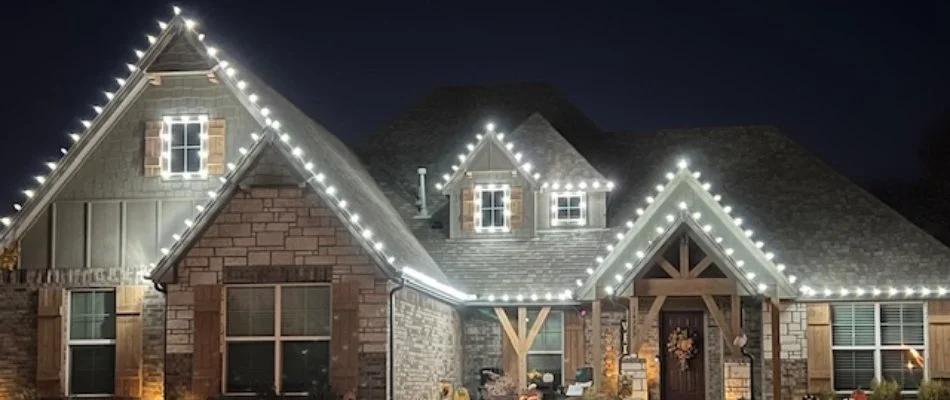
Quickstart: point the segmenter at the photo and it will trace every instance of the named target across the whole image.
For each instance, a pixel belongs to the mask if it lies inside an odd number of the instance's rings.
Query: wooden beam
[[[675,278],[681,278],[679,271],[667,260],[662,255],[657,257],[657,263],[670,277]]]
[[[772,351],[772,373],[773,399],[780,399],[782,386],[781,361],[780,322],[780,313],[781,311],[779,306],[780,302],[777,297],[770,298],[771,312],[771,329]]]
[[[679,249],[679,255],[680,259],[679,268],[679,276],[683,278],[688,277],[690,264],[689,261],[689,248],[688,235],[680,240]]]
[[[735,354],[739,354],[739,350],[734,344],[735,337],[724,316],[715,301],[712,295],[705,294],[701,296],[708,310],[718,324],[723,337],[725,340],[727,345]]]
[[[520,341],[518,334],[514,329],[506,312],[503,308],[499,307],[495,307],[494,310],[498,318],[502,325],[504,331],[506,335],[513,345],[513,346],[517,354],[520,350],[518,344]]]
[[[697,278],[712,264],[713,260],[707,255],[690,271],[688,278]]]
[[[527,387],[527,368],[526,361],[527,353],[525,350],[524,342],[526,341],[527,327],[527,314],[526,307],[518,307],[518,330],[519,340],[517,346],[519,347],[518,358],[518,378],[519,390]]]
[[[638,349],[634,347],[637,339],[636,335],[639,330],[637,322],[639,318],[639,297],[633,296],[628,298],[629,301],[628,306],[628,325],[627,323],[628,331],[628,341],[627,339],[628,347],[627,352],[631,355],[637,356]]]
[[[737,288],[735,282],[728,278],[700,278],[696,279],[642,279],[634,283],[634,294],[638,296],[658,296],[691,297],[705,295],[724,295],[729,296],[737,293]]]
[[[731,311],[731,325],[733,333],[738,336],[742,335],[741,322],[741,306],[740,297],[737,295],[730,295]]]
[[[527,355],[532,345],[534,340],[540,331],[550,312],[550,306],[541,309],[537,318],[533,322],[529,333],[527,326],[527,311],[526,307],[519,307],[518,312],[517,331],[511,322],[505,310],[499,307],[493,308],[502,325],[504,331],[516,353],[517,357],[518,386],[522,388],[527,387]]]
[[[637,328],[634,342],[631,343],[633,351],[638,354],[642,345],[645,341],[644,334],[651,326],[656,319],[667,297],[668,296],[657,296],[654,300],[647,314],[643,319]]]
[[[591,358],[593,366],[593,381],[594,379],[593,389],[595,393],[599,391],[603,377],[603,354],[601,330],[601,303],[599,299],[592,302],[592,351]]]
[[[523,345],[523,350],[526,355],[533,344],[536,337],[540,331],[549,314],[551,307],[547,306],[541,309],[535,321],[533,321],[532,326]]]

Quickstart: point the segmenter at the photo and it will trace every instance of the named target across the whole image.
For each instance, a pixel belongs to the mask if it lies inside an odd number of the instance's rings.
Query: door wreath
[[[667,344],[667,349],[679,362],[681,371],[688,370],[688,361],[698,354],[698,340],[695,333],[691,333],[683,328],[676,328],[669,336]]]

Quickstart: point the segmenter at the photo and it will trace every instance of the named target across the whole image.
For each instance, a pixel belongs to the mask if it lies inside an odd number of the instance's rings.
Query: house
[[[175,398],[186,391],[203,396],[252,393],[265,386],[290,395],[310,392],[315,380],[366,399],[422,398],[443,382],[477,391],[481,368],[500,368],[525,387],[529,371],[551,373],[557,383],[574,383],[576,369],[592,367],[595,389],[640,398],[710,399],[789,398],[809,392],[866,388],[874,377],[896,380],[910,393],[925,379],[950,379],[950,250],[769,126],[676,130],[637,134],[605,132],[544,83],[438,88],[354,152],[233,59],[177,8],[134,62],[63,153],[3,222],[0,296],[0,398],[33,389],[42,397]]]

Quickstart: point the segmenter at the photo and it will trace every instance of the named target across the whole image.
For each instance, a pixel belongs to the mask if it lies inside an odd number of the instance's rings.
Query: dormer
[[[534,165],[524,160],[522,153],[516,151],[515,144],[507,139],[504,133],[496,131],[493,124],[489,123],[484,132],[476,135],[476,141],[466,145],[466,152],[457,155],[460,163],[452,166],[453,173],[444,175],[443,182],[436,185],[450,200],[450,238],[516,238],[533,237],[535,230],[534,212],[535,208],[534,194],[538,189],[538,174],[533,171]]]

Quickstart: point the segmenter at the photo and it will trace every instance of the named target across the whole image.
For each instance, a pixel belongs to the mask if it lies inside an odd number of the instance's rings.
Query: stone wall
[[[463,353],[461,319],[454,307],[411,289],[407,288],[397,292],[395,303],[394,350],[394,400],[415,400],[426,397],[436,391],[440,382],[444,381],[456,386],[463,386],[462,371]]]
[[[748,363],[736,362],[727,362],[723,365],[724,387],[724,399],[728,400],[751,399],[751,376]]]
[[[461,310],[463,320],[462,329],[463,367],[462,382],[472,395],[476,393],[480,383],[480,369],[485,368],[501,368],[502,338],[503,333],[501,325],[493,315],[485,315],[485,309],[470,308]]]
[[[807,314],[806,305],[801,303],[783,304],[784,309],[780,313],[780,326],[782,393],[783,397],[797,398],[807,392]],[[772,355],[771,314],[770,307],[763,305],[761,314],[763,321],[763,363],[764,398],[772,400]]]
[[[36,291],[23,288],[2,287],[0,291],[0,345],[0,390],[0,398],[8,399],[21,390],[35,387],[36,369],[36,318],[37,300]]]
[[[168,285],[167,355],[169,359],[168,386],[189,384],[194,340],[193,335],[194,301],[192,285],[258,283],[360,281],[359,330],[360,352],[360,398],[372,399],[385,397],[386,379],[385,369],[388,317],[388,281],[382,277],[374,263],[347,229],[318,196],[296,186],[267,187],[261,186],[238,191],[178,265],[178,282]]]

